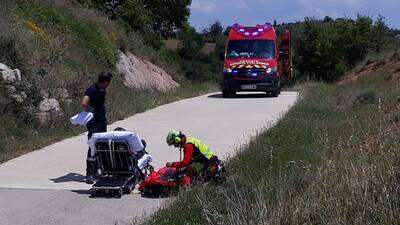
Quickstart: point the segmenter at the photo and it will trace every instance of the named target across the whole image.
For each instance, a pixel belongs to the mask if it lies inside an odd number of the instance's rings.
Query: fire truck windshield
[[[275,57],[275,46],[274,41],[270,40],[231,40],[233,41],[229,41],[228,45],[226,58],[266,58],[270,59]]]

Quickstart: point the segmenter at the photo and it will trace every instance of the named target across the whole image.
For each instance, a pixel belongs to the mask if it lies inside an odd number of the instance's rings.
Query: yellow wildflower
[[[51,41],[50,36],[44,31],[39,27],[37,26],[35,22],[29,20],[25,22],[26,27],[30,30],[35,34],[37,35],[46,41],[49,42]]]

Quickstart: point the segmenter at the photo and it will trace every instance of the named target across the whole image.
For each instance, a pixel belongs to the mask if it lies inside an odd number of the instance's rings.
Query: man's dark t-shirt
[[[89,97],[89,104],[90,106],[93,110],[94,115],[93,122],[105,122],[107,121],[106,116],[105,97],[106,93],[105,89],[102,89],[98,88],[96,84],[95,84],[91,86],[85,91],[85,95]]]

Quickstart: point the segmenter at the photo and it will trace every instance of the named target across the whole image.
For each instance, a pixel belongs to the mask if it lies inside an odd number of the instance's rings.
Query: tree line
[[[306,79],[331,82],[339,79],[344,75],[346,70],[353,68],[356,64],[364,59],[370,53],[379,53],[388,49],[397,49],[400,45],[399,40],[397,36],[400,31],[389,28],[383,16],[379,16],[374,20],[368,16],[358,15],[356,19],[346,18],[333,19],[327,16],[323,20],[319,20],[312,18],[307,18],[302,22],[280,25],[276,26],[278,32],[288,28],[292,31],[293,37],[294,65],[297,75],[297,79],[304,80]]]
[[[111,19],[116,20],[125,27],[128,31],[131,30],[141,33],[146,43],[157,49],[160,49],[162,45],[162,39],[173,36],[176,31],[185,27],[187,23],[190,13],[191,0],[109,0],[78,0],[81,4],[101,10],[111,18]]]
[[[177,52],[171,53],[171,57],[180,63],[186,76],[190,79],[215,80],[222,67],[226,42],[230,27],[225,28],[217,21],[205,28],[201,32],[197,32],[188,22],[191,0],[78,0],[83,4],[100,9],[112,19],[117,20],[128,29],[141,33],[145,43],[158,50],[163,48],[163,39],[175,38],[181,41],[182,46]],[[399,46],[400,30],[390,29],[383,16],[378,16],[375,20],[369,16],[359,15],[354,19],[348,18],[341,18],[333,19],[327,16],[323,19],[307,18],[300,22],[284,24],[273,23],[278,33],[287,28],[291,30],[293,35],[294,66],[296,73],[296,79],[303,80],[315,80],[331,82],[340,78],[346,71],[365,58],[368,53],[373,52],[379,53],[387,49]],[[206,42],[216,43],[216,53],[212,55],[201,54],[201,50]]]
[[[380,53],[387,50],[396,51],[400,48],[400,30],[391,28],[387,24],[384,17],[380,15],[374,20],[371,16],[358,15],[355,19],[349,18],[340,18],[334,19],[328,16],[323,19],[307,18],[300,22],[284,24],[273,23],[278,35],[285,29],[289,29],[292,31],[293,57],[293,64],[296,76],[295,77],[296,81],[312,80],[330,82],[336,81],[344,75],[346,71],[354,67],[356,64],[365,59],[368,54]],[[177,34],[178,39],[183,40],[183,46],[179,51],[180,55],[188,60],[192,60],[199,57],[199,52],[205,42],[216,43],[216,53],[214,56],[215,65],[221,65],[215,72],[222,68],[222,64],[217,62],[223,60],[224,56],[227,38],[230,30],[229,26],[225,28],[217,21],[202,30],[199,34],[193,28],[180,30]]]

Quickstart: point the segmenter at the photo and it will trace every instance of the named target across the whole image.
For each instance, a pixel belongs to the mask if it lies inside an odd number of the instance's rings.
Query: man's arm
[[[180,162],[176,162],[172,163],[172,167],[177,168],[187,167],[189,164],[192,158],[194,150],[194,145],[190,144],[186,144],[184,148],[184,159]]]
[[[85,95],[82,100],[81,103],[81,105],[84,110],[85,111],[89,111],[90,107],[89,102],[90,99],[89,96]]]

